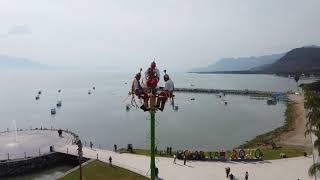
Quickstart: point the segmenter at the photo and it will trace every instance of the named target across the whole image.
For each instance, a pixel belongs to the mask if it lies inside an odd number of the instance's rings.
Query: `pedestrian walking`
[[[109,158],[109,162],[112,167],[112,157],[110,156]]]
[[[114,144],[114,151],[117,152],[117,146],[118,145]]]
[[[175,153],[173,157],[174,159],[173,163],[176,164],[176,155]]]
[[[58,131],[59,137],[62,137],[62,130],[60,128]]]
[[[159,171],[157,167],[155,169],[155,175],[157,179],[158,177],[158,175]]]
[[[230,179],[230,180],[234,180],[234,175],[232,173],[229,175]]]
[[[90,140],[90,147],[92,150],[93,144]]]
[[[230,167],[228,167],[224,170],[226,170],[226,176],[228,179],[230,172]]]
[[[248,180],[249,175],[247,171],[245,174],[245,180]]]
[[[183,158],[184,160],[184,165],[186,165],[186,158],[185,154]]]

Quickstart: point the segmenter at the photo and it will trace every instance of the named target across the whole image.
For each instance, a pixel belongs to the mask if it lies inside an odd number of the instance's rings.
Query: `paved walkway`
[[[15,136],[15,132],[0,132],[0,160],[4,160],[8,159],[8,152],[9,154],[9,159],[24,158],[26,154],[27,157],[38,156],[39,154],[39,149],[41,154],[46,153],[50,151],[50,146],[54,145],[55,148],[60,148],[72,143],[73,136],[68,133],[63,133],[63,137],[59,137],[56,130],[26,130],[17,132],[17,137]]]
[[[245,163],[243,162],[212,162],[188,161],[186,166],[183,165],[183,161],[177,160],[177,164],[173,164],[173,158],[162,158],[156,158],[156,165],[159,169],[159,176],[161,179],[172,180],[203,180],[207,179],[220,180],[226,179],[225,174],[225,168],[230,167],[232,172],[238,180],[243,180],[245,171],[249,171],[249,179],[260,180],[297,180],[298,178],[301,180],[312,180],[313,178],[308,176],[308,169],[312,163],[312,157],[300,157],[277,160]],[[98,152],[99,159],[107,163],[109,156],[112,156],[115,165],[128,169],[143,175],[149,175],[149,157],[140,155],[126,154],[121,154],[106,150],[96,149],[91,149],[85,146],[83,149],[84,156],[90,158],[96,158]],[[57,150],[66,154],[67,148],[70,154],[77,155],[77,146],[73,145],[68,145]]]

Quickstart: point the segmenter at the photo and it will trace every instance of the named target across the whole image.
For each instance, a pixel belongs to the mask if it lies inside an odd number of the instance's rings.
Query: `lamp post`
[[[82,167],[81,166],[82,162],[81,162],[83,154],[82,147],[82,143],[80,139],[77,141],[78,148],[77,151],[78,149],[78,154],[79,164],[80,176],[80,180],[82,180]]]

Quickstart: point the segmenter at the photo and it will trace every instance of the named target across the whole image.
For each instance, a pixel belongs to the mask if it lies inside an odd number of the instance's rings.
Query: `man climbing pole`
[[[170,78],[168,74],[165,74],[164,77],[165,85],[163,89],[159,94],[158,98],[157,99],[157,106],[156,104],[157,109],[161,110],[162,112],[165,106],[165,104],[168,98],[171,98],[173,95],[174,88],[174,84],[172,80]]]

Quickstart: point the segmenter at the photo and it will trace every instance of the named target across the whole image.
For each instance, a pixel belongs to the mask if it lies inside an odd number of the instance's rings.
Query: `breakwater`
[[[263,96],[267,97],[272,96],[272,92],[271,91],[267,91],[249,90],[248,89],[242,90],[236,90],[218,89],[212,89],[194,88],[175,88],[176,93],[177,92],[194,93],[210,93],[217,94],[221,93],[228,94],[242,95],[257,96]]]

